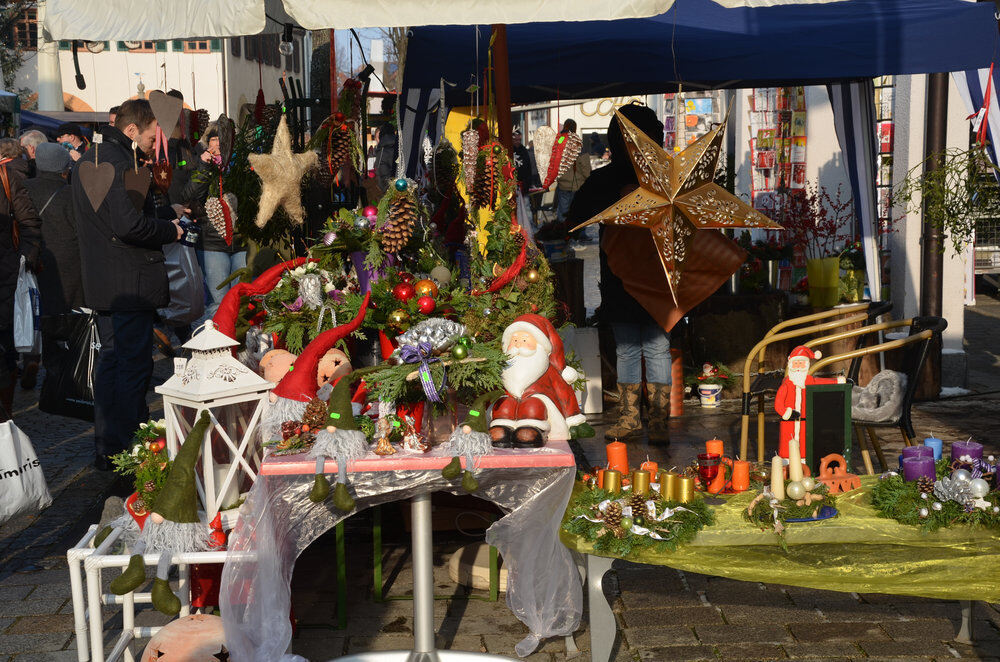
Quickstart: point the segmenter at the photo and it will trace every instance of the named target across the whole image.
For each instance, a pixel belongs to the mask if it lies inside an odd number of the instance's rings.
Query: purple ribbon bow
[[[428,400],[437,403],[442,402],[439,392],[446,388],[447,376],[445,368],[442,364],[442,381],[439,387],[434,386],[429,364],[440,360],[432,355],[433,347],[430,342],[420,342],[415,345],[405,345],[400,348],[400,357],[403,362],[410,364],[419,363],[418,373],[422,387]]]

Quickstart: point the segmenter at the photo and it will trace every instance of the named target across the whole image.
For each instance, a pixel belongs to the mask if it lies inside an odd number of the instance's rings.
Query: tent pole
[[[497,125],[499,142],[510,152],[512,148],[512,128],[509,62],[507,42],[506,24],[496,24],[492,26],[494,38],[493,52],[494,72],[494,86],[497,111]]]
[[[942,310],[943,255],[942,246],[942,233],[940,227],[928,218],[926,207],[923,214],[922,234],[920,314],[924,316],[941,316]],[[925,173],[931,173],[941,166],[947,146],[947,115],[949,75],[945,73],[935,73],[927,75],[927,100],[925,134],[925,154],[926,158]],[[935,341],[929,358],[930,372],[929,396],[938,398],[941,384],[941,346]]]
[[[338,104],[337,93],[337,74],[336,59],[335,36],[335,29],[329,29],[329,72],[330,94],[330,114],[336,113]]]

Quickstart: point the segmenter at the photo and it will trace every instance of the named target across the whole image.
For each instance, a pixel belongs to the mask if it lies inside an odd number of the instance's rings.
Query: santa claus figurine
[[[787,459],[789,455],[789,443],[794,439],[798,441],[801,458],[806,458],[806,441],[805,428],[806,410],[805,387],[818,384],[841,384],[846,382],[845,377],[827,378],[815,377],[809,374],[810,361],[821,358],[821,353],[804,346],[798,346],[790,353],[787,364],[786,374],[777,392],[775,400],[775,410],[781,417],[779,441],[779,455]]]
[[[576,436],[585,436],[588,429],[571,384],[580,376],[576,370],[566,365],[562,342],[552,323],[547,319],[537,314],[526,314],[519,317],[504,330],[501,346],[510,358],[502,377],[507,395],[493,405],[491,413],[492,419],[489,434],[494,447],[530,448],[543,446],[546,437],[554,439],[569,439],[571,430],[578,427]]]

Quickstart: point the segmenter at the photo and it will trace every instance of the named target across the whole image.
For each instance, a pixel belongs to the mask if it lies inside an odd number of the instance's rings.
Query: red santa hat
[[[810,361],[820,359],[823,354],[818,350],[814,350],[805,346],[800,345],[800,346],[795,347],[789,355],[788,360],[790,361],[794,358],[803,357],[809,359]]]
[[[213,317],[213,321],[217,329],[229,337],[235,339],[236,331],[236,324],[239,314],[240,301],[243,296],[260,296],[268,293],[277,285],[285,271],[293,269],[308,261],[304,256],[274,266],[266,270],[250,283],[237,283],[228,290]]]
[[[550,365],[568,382],[575,382],[579,377],[579,373],[573,368],[566,365],[563,343],[553,324],[545,317],[535,314],[524,314],[515,319],[504,331],[502,338],[502,347],[506,349],[513,333],[521,331],[529,333],[535,339],[539,346],[548,353]]]
[[[281,379],[272,392],[276,396],[300,402],[308,402],[317,395],[318,387],[316,378],[319,361],[335,344],[358,329],[364,320],[370,297],[370,292],[365,297],[357,315],[351,322],[323,332],[310,342],[295,361],[290,372]]]

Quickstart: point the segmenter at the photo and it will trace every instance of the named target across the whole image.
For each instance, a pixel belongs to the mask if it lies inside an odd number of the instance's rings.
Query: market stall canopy
[[[712,0],[678,0],[670,10],[657,16],[613,21],[557,22],[510,26],[507,31],[511,91],[513,103],[668,92],[682,82],[685,89],[739,88],[818,83],[883,75],[957,71],[981,67],[991,59],[997,35],[993,4],[951,0],[848,0],[830,3],[788,4],[727,0],[728,8]],[[478,47],[475,27],[415,27],[408,45],[404,89],[437,89],[442,78],[457,85],[448,91],[448,106],[469,104],[468,86],[477,61],[484,63],[491,31],[480,29]]]

